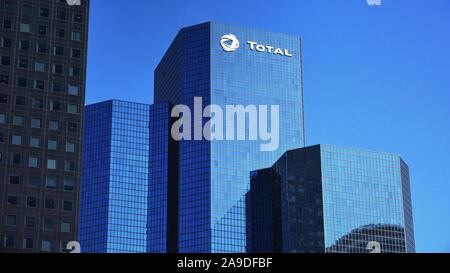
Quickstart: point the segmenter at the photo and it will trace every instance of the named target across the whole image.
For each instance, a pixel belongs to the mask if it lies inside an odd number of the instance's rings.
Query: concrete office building
[[[89,0],[84,0],[78,5],[69,5],[67,1],[57,0],[0,0],[0,195],[0,252],[60,252],[65,250],[66,242],[77,240],[79,195],[81,163],[82,129],[85,93]]]

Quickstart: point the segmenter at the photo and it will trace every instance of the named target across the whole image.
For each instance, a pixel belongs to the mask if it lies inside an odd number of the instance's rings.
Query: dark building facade
[[[176,253],[178,248],[178,228],[179,190],[178,186],[179,172],[179,143],[171,137],[171,130],[174,120],[171,116],[171,111],[173,106],[169,103],[154,104],[150,106],[150,122],[149,126],[150,130],[149,157],[148,216],[147,226],[148,230],[147,252],[152,253]]]
[[[85,0],[70,6],[67,1],[57,0],[0,0],[0,200],[0,251],[9,252],[64,252],[66,242],[77,240],[79,195],[79,186],[81,171],[82,127],[84,106],[87,46],[89,1]]]
[[[268,143],[262,140],[252,141],[207,139],[194,135],[190,140],[186,139],[179,141],[178,186],[178,237],[177,250],[182,253],[246,252],[246,219],[245,196],[250,186],[249,171],[272,165],[286,150],[304,146],[303,100],[300,38],[296,36],[250,29],[212,22],[181,29],[155,71],[155,85],[154,100],[156,104],[167,103],[174,105],[185,105],[194,111],[194,98],[201,98],[203,107],[215,105],[225,109],[229,105],[240,105],[245,107],[249,105],[278,105],[280,110],[279,144],[273,151],[261,151],[261,146]],[[160,197],[161,204],[153,206],[161,208],[161,213],[154,212],[164,218],[165,199]],[[160,241],[154,242],[150,239],[148,245],[160,245],[159,251],[165,250]],[[203,118],[201,122],[206,123],[209,118]],[[247,126],[245,133],[250,134]]]
[[[150,105],[115,100],[104,102],[86,106],[83,152],[83,172],[81,188],[80,208],[79,241],[81,245],[81,251],[85,253],[145,253],[147,249],[147,213],[149,161],[149,143]]]
[[[381,253],[415,253],[415,246],[410,189],[409,171],[405,162],[398,155],[327,145],[320,145],[289,151],[282,156],[272,168],[251,172],[251,189],[247,195],[247,221],[248,225],[247,238],[247,252],[318,253],[328,252],[337,253],[368,253],[378,246]]]

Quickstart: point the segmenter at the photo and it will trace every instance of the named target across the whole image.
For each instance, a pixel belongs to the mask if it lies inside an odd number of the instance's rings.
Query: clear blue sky
[[[111,1],[93,0],[91,4],[87,104],[114,98],[148,103],[152,103],[153,71],[178,30],[182,27],[207,21],[214,21],[300,35],[303,39],[305,94],[308,144],[329,143],[399,153],[410,164],[412,183],[417,249],[421,252],[450,252],[450,0],[383,0],[380,7],[367,6],[366,0],[295,0],[275,1],[231,0],[225,1],[203,0],[117,0]]]

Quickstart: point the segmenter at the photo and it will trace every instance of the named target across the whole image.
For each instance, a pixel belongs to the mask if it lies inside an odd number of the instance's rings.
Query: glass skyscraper
[[[148,240],[147,251],[150,253],[172,253],[177,252],[178,236],[178,194],[179,144],[171,136],[170,131],[174,120],[171,117],[172,104],[168,103],[155,104],[150,106],[150,117],[149,132],[150,136],[149,151],[149,158],[148,162],[149,166],[148,205]]]
[[[303,96],[302,91],[301,44],[300,37],[289,35],[251,29],[211,22],[186,28],[180,31],[156,70],[154,99],[155,103],[170,103],[174,105],[184,104],[194,110],[194,97],[201,97],[203,106],[214,104],[226,109],[226,105],[278,105],[280,110],[280,141],[277,150],[270,152],[261,152],[260,147],[265,141],[230,141],[184,140],[179,143],[178,248],[178,252],[246,252],[246,242],[245,194],[249,190],[250,182],[249,175],[250,171],[271,166],[285,151],[304,146]]]
[[[248,242],[248,252],[312,252],[367,253],[378,247],[382,253],[415,253],[415,245],[408,165],[397,155],[329,145],[320,145],[289,151],[284,154],[272,168],[251,172],[251,191],[247,194]]]
[[[65,0],[0,0],[0,252],[65,252],[67,242],[76,241],[78,225],[79,189],[81,173],[81,158],[83,111],[85,100],[85,93],[89,0],[80,1],[80,5],[71,5]]]
[[[150,105],[114,100],[86,106],[85,114],[85,127],[83,151],[83,173],[82,178],[79,238],[82,252],[107,253],[143,253],[147,251],[147,229],[149,154],[149,121]]]

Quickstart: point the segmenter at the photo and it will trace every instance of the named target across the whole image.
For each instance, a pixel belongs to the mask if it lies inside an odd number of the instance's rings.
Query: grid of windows
[[[80,176],[81,151],[79,147],[82,137],[81,127],[82,113],[78,110],[84,103],[85,70],[86,62],[88,8],[90,1],[83,1],[82,6],[69,6],[66,1],[42,0],[0,0],[0,166],[0,200],[6,200],[7,195],[19,193],[23,197],[15,208],[7,208],[5,203],[0,203],[0,218],[4,219],[9,214],[17,217],[17,224],[13,230],[0,223],[1,247],[6,247],[7,252],[24,251],[42,251],[61,252],[61,241],[72,241],[77,239],[77,224],[76,213],[64,211],[60,205],[65,199],[78,205],[76,201]],[[48,140],[54,140],[60,143],[70,141],[78,147],[71,153],[65,151],[62,144],[53,149],[47,149]],[[72,190],[66,190],[62,185],[65,180],[74,180]],[[52,220],[53,228],[50,233],[44,227],[44,219]],[[55,202],[51,213],[45,206],[47,197]],[[33,229],[26,224],[25,217],[32,217],[35,224]],[[60,33],[79,33],[78,39],[73,39]],[[69,91],[69,86],[76,86],[80,91],[75,95]],[[61,229],[61,220],[70,225],[70,229]],[[81,53],[72,55],[67,52],[73,49]],[[44,181],[55,181],[49,188]]]
[[[261,170],[252,173],[252,187],[246,200],[251,206],[248,210],[249,234],[248,249],[252,252],[271,252],[279,250],[289,253],[321,252],[344,253],[367,253],[371,251],[369,242],[379,243],[383,253],[394,253],[415,252],[410,196],[408,169],[406,164],[396,155],[328,145],[320,145],[289,151],[272,167],[271,171]],[[274,225],[265,224],[276,220],[277,214],[281,219],[281,230]],[[267,204],[281,197],[279,205],[267,208]],[[273,244],[273,237],[281,239],[281,245]],[[273,189],[280,186],[280,193]],[[268,179],[272,183],[266,187]]]
[[[208,23],[182,29],[156,71],[155,86],[155,103],[168,101],[174,104],[185,104],[193,109],[194,97],[202,97],[203,105],[216,104],[225,109],[225,105],[280,105],[280,148],[274,152],[260,152],[260,141],[180,141],[179,252],[245,252],[246,242],[245,195],[249,188],[249,172],[273,164],[286,150],[304,146],[303,135],[300,45],[299,37],[254,30],[215,23]],[[246,41],[254,41],[289,49],[294,57],[290,58],[277,55],[256,53],[246,48]],[[231,32],[241,40],[241,47],[237,51],[230,53],[223,50],[220,44],[222,36]]]
[[[276,152],[260,152],[260,142],[242,141],[180,141],[179,216],[179,252],[245,252],[246,243],[245,194],[249,188],[249,171],[269,166],[288,149],[304,146],[303,133],[301,78],[300,42],[299,37],[253,30],[215,23],[206,23],[181,30],[171,47],[157,68],[155,75],[155,103],[168,102],[175,104],[185,104],[193,109],[194,97],[202,97],[204,105],[214,104],[224,107],[229,104],[238,105],[280,105],[280,146]],[[294,56],[290,58],[267,54],[259,54],[246,49],[245,45],[248,40],[257,40],[262,43],[290,49]],[[235,34],[241,42],[241,48],[233,53],[224,52],[220,45],[221,37],[230,33]]]
[[[325,241],[325,247],[328,252],[352,252],[367,253],[367,242],[374,241],[380,243],[382,252],[415,252],[414,243],[414,235],[407,236],[405,232],[412,229],[412,214],[407,215],[411,210],[410,204],[404,202],[404,198],[410,200],[409,181],[406,170],[402,170],[400,157],[396,155],[327,145],[321,145],[324,223]],[[409,218],[405,222],[405,217]]]
[[[150,134],[149,185],[148,192],[149,196],[148,201],[148,246],[147,248],[149,253],[161,253],[176,252],[177,247],[178,199],[178,143],[172,140],[170,135],[171,125],[171,105],[167,103],[155,104],[150,107]]]
[[[81,197],[80,222],[80,241],[84,252],[127,253],[147,252],[147,216],[149,141],[149,105],[119,101],[115,100],[92,105],[86,107],[85,116],[85,135],[83,147],[83,173]]]

